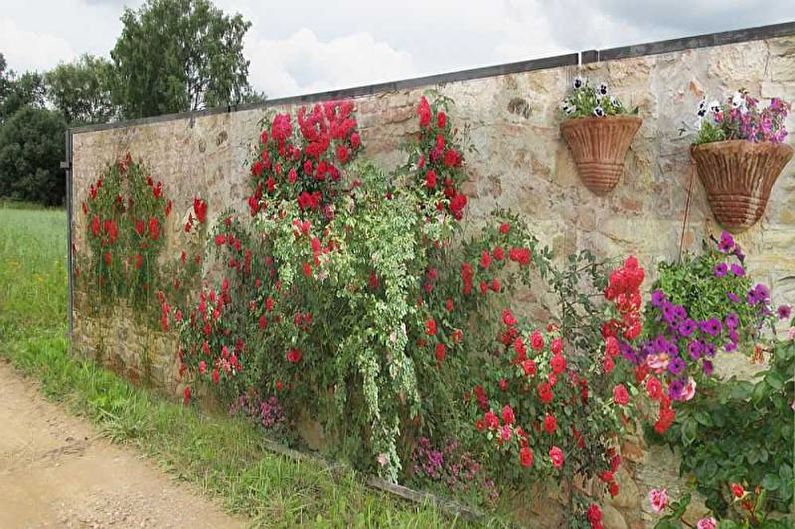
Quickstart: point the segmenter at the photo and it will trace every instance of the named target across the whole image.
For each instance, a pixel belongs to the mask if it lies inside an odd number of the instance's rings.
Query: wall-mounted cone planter
[[[623,173],[625,155],[637,131],[642,123],[642,119],[636,116],[606,116],[571,119],[563,122],[560,127],[561,133],[566,140],[571,151],[581,179],[587,188],[597,195],[604,195],[615,187]]]
[[[691,147],[692,156],[696,164],[697,171],[707,193],[708,200],[715,217],[722,226],[735,233],[745,231],[759,220],[764,212],[773,186],[784,167],[793,156],[793,148],[785,144],[775,144],[767,142],[754,143],[744,140],[731,140],[704,144]]]

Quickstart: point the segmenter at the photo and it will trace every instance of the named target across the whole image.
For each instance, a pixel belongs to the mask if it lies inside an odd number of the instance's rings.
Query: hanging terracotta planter
[[[587,188],[597,195],[604,195],[616,186],[623,172],[625,155],[637,131],[643,122],[638,116],[620,115],[619,116],[589,117],[565,120],[560,126],[561,134],[566,140],[571,151],[581,179]]]
[[[765,142],[753,143],[746,140],[730,140],[691,146],[691,152],[700,178],[704,186],[714,216],[723,227],[735,233],[745,231],[759,220],[764,212],[773,186],[784,167],[793,156],[793,149],[790,145]]]

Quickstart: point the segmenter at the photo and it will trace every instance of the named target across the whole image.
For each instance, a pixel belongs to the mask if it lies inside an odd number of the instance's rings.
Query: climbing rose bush
[[[352,102],[331,102],[268,118],[254,147],[248,173],[247,213],[221,212],[208,230],[203,287],[188,304],[162,305],[180,333],[179,369],[186,381],[237,403],[261,423],[294,426],[310,418],[320,422],[333,454],[390,480],[426,480],[492,501],[499,490],[545,482],[561,485],[567,496],[570,525],[601,523],[600,496],[619,493],[614,475],[622,462],[618,451],[623,435],[633,428],[638,396],[637,369],[620,355],[620,342],[636,340],[642,328],[640,289],[646,274],[633,256],[616,266],[585,251],[570,255],[561,266],[515,214],[495,210],[480,232],[463,234],[467,200],[460,188],[466,179],[466,146],[449,117],[449,100],[422,98],[417,107],[417,130],[405,143],[406,162],[389,175],[359,157],[363,147]],[[548,326],[535,324],[510,304],[518,288],[549,290],[555,311]],[[184,231],[206,216],[206,204],[195,208]],[[573,485],[584,479],[598,484],[589,495]]]

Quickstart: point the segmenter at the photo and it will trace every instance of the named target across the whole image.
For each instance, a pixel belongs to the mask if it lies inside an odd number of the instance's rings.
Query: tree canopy
[[[111,120],[116,115],[116,108],[113,103],[110,90],[113,73],[112,64],[103,58],[85,54],[72,63],[60,64],[45,75],[47,99],[54,107],[61,111],[67,123],[73,125],[103,123]]]
[[[228,16],[208,0],[148,0],[138,11],[126,8],[122,16],[123,31],[111,53],[115,69],[113,97],[124,118],[137,118],[161,114],[197,110],[213,106],[236,105],[256,96],[248,82],[248,62],[243,55],[243,38],[250,25],[241,15]]]
[[[61,205],[65,192],[65,181],[59,163],[64,159],[65,149],[64,134],[67,125],[60,113],[42,108],[24,106],[7,119],[0,129],[0,196],[25,201],[39,202],[48,205]]]

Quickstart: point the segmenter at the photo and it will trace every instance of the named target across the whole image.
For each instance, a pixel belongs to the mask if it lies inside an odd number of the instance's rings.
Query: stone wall
[[[636,254],[651,272],[658,260],[675,258],[681,250],[696,250],[702,237],[720,230],[712,217],[701,182],[692,173],[688,151],[690,139],[679,135],[682,123],[693,123],[695,106],[703,95],[716,99],[741,86],[763,97],[777,96],[795,101],[795,35],[572,66],[556,67],[371,94],[355,99],[367,156],[390,168],[401,161],[398,145],[416,126],[416,104],[423,91],[433,87],[456,102],[451,116],[466,132],[477,152],[466,159],[471,177],[464,189],[470,200],[468,218],[478,220],[496,206],[520,211],[535,227],[537,235],[560,255],[586,248],[602,255]],[[211,217],[227,204],[243,211],[248,150],[259,134],[259,122],[268,110],[286,111],[289,104],[228,113],[211,113],[101,130],[76,131],[73,137],[72,176],[73,211],[79,211],[91,182],[95,181],[104,165],[129,151],[144,160],[175,202],[168,230],[168,254],[178,254],[184,221],[196,194],[208,199]],[[612,91],[630,106],[637,106],[644,122],[627,156],[625,173],[618,187],[605,197],[596,197],[580,183],[570,154],[559,133],[558,104],[573,78],[578,74],[609,83]],[[131,324],[124,307],[109,308],[103,318],[89,318],[85,311],[85,293],[75,292],[74,345],[77,351],[99,354],[129,376],[139,377],[146,357],[157,384],[174,391],[176,385],[172,346],[166,336],[143,337]],[[780,302],[795,302],[795,163],[790,163],[779,178],[762,221],[737,239],[750,256],[748,264],[756,278],[771,285]],[[643,527],[649,519],[643,498],[649,487],[667,483],[675,494],[677,465],[673,456],[659,449],[648,453],[638,443],[627,446],[624,454],[630,465],[619,475],[623,491],[607,509],[608,528]],[[86,220],[77,213],[72,220],[73,244],[81,251]],[[737,362],[723,369],[745,369]]]

